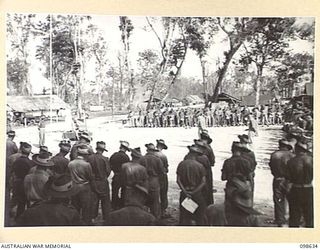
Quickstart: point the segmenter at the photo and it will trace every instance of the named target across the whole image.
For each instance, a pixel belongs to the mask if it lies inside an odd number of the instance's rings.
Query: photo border
[[[62,242],[66,243],[133,242],[211,242],[219,243],[224,242],[232,243],[237,242],[255,242],[264,243],[295,242],[299,243],[308,242],[320,242],[320,233],[319,206],[319,173],[318,167],[319,151],[317,143],[319,138],[319,126],[318,99],[314,98],[314,113],[315,117],[314,128],[314,184],[318,188],[314,188],[314,229],[300,228],[242,228],[220,227],[97,227],[65,227],[61,228],[53,227],[29,228],[4,228],[4,196],[5,156],[3,155],[0,175],[2,182],[0,193],[2,200],[0,207],[1,220],[0,218],[0,242],[39,242],[43,243]],[[72,0],[0,0],[0,24],[1,34],[5,34],[6,28],[5,13],[59,13],[111,15],[168,16],[257,16],[262,17],[291,16],[295,17],[306,16],[316,18],[315,65],[315,82],[317,82],[319,69],[318,60],[320,50],[316,39],[320,37],[318,21],[320,14],[320,0],[303,1],[299,0],[181,0],[159,0],[155,1],[149,0],[91,0],[86,1]],[[3,142],[6,141],[5,129],[6,91],[6,66],[5,35],[0,35],[0,42],[0,78],[2,83],[0,87],[1,98],[0,113],[2,137]],[[319,93],[319,84],[314,84],[314,96]],[[0,151],[5,155],[5,142],[0,147]]]

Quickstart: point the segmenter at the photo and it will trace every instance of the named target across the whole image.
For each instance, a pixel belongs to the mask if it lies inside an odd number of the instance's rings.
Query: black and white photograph
[[[6,147],[5,176],[2,181],[5,193],[4,227],[100,226],[135,226],[257,227],[314,228],[313,149],[315,17],[273,16],[268,17],[240,16],[150,16],[38,13],[23,13],[7,12],[6,17],[6,89],[3,97],[6,101]]]

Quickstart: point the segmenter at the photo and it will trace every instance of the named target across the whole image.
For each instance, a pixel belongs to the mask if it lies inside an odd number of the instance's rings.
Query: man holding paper
[[[204,215],[206,207],[206,201],[204,195],[202,191],[206,184],[206,171],[202,164],[201,164],[196,160],[197,156],[201,155],[202,151],[194,145],[192,146],[188,146],[190,152],[188,160],[181,161],[177,168],[177,183],[181,189],[180,198],[180,213],[179,224],[184,226],[193,225],[191,220],[195,220],[196,225],[205,225],[205,220]]]

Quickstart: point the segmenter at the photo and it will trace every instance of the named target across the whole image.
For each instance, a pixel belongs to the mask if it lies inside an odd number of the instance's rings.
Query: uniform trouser
[[[289,227],[299,227],[302,215],[303,215],[305,223],[305,226],[309,228],[313,228],[313,187],[304,188],[300,188],[292,187],[292,188],[288,196],[289,206]]]
[[[5,226],[9,226],[10,224],[10,189],[8,185],[6,185],[5,194]]]
[[[107,221],[109,217],[109,214],[111,210],[110,195],[108,194],[100,195],[102,194],[93,193],[92,197],[93,201],[92,200],[93,209],[92,213],[94,219],[95,218],[98,216],[99,204],[101,203],[102,214],[104,222],[105,221]]]
[[[160,195],[160,185],[159,178],[157,177],[149,177],[149,186],[148,205],[149,209],[150,207],[150,212],[157,218],[155,219],[159,219],[161,215]]]
[[[284,185],[285,179],[278,179],[274,178],[273,181],[273,191],[274,211],[275,222],[277,225],[281,225],[285,223],[286,222],[285,215],[286,209],[285,211],[286,205],[285,207],[286,201],[286,191],[283,185]]]
[[[268,116],[266,115],[262,115],[262,125],[269,125]]]
[[[249,176],[249,181],[251,186],[252,194],[252,200],[254,200],[254,194],[255,184],[254,179],[255,173],[253,172],[251,172]]]
[[[159,219],[161,215],[160,197],[160,187],[159,189],[151,190],[149,190],[149,206],[151,214],[152,214],[157,218],[155,219]]]
[[[206,207],[206,202],[202,192],[199,192],[193,195],[192,196],[192,200],[198,204],[198,208],[192,213],[187,210],[181,205],[184,200],[186,197],[184,193],[180,191],[180,201],[179,199],[180,204],[180,208],[179,225],[186,226],[191,226],[193,220],[195,221],[196,225],[201,226],[206,225],[205,213]]]
[[[103,220],[106,221],[108,220],[108,217],[111,210],[111,206],[109,188],[109,183],[107,182],[103,182],[103,185],[105,185],[105,189],[104,187],[105,192],[99,194],[95,192],[92,193],[92,217],[95,218],[98,216],[99,205],[101,202],[101,205]]]
[[[16,205],[17,204],[16,218],[20,216],[25,210],[27,203],[27,198],[25,194],[23,180],[16,180],[14,181],[13,190],[13,201]]]
[[[163,214],[168,206],[168,175],[166,174],[164,174],[162,178],[161,176],[160,183],[160,197],[161,207],[161,211]]]
[[[213,175],[211,167],[211,165],[208,170],[207,168],[206,188],[207,186],[206,199],[207,205],[213,204],[214,203],[213,192]]]
[[[39,146],[41,146],[45,145],[45,128],[39,128]]]
[[[76,195],[72,197],[72,205],[77,209],[80,214],[81,212],[81,217],[84,222],[87,226],[91,224],[92,214],[92,190],[90,185],[88,184],[80,184],[82,185],[78,185],[79,189],[79,191]]]
[[[203,128],[199,126],[198,129],[198,138],[201,138],[201,133],[203,132]]]
[[[120,208],[123,207],[123,201],[121,197],[119,195],[119,190],[120,190],[122,185],[121,184],[121,179],[120,174],[116,174],[113,176],[111,188],[112,188],[112,202],[111,200],[112,209],[115,210]]]

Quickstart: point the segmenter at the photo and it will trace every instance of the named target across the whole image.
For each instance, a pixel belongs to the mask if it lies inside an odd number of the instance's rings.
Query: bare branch
[[[161,47],[162,48],[163,48],[163,44],[161,40],[161,39],[158,34],[155,30],[148,17],[146,17],[147,22],[150,27],[156,36],[158,40]]]
[[[228,32],[225,28],[221,23],[221,20],[219,16],[218,19],[217,17],[219,27],[229,36],[230,36],[231,32]]]

